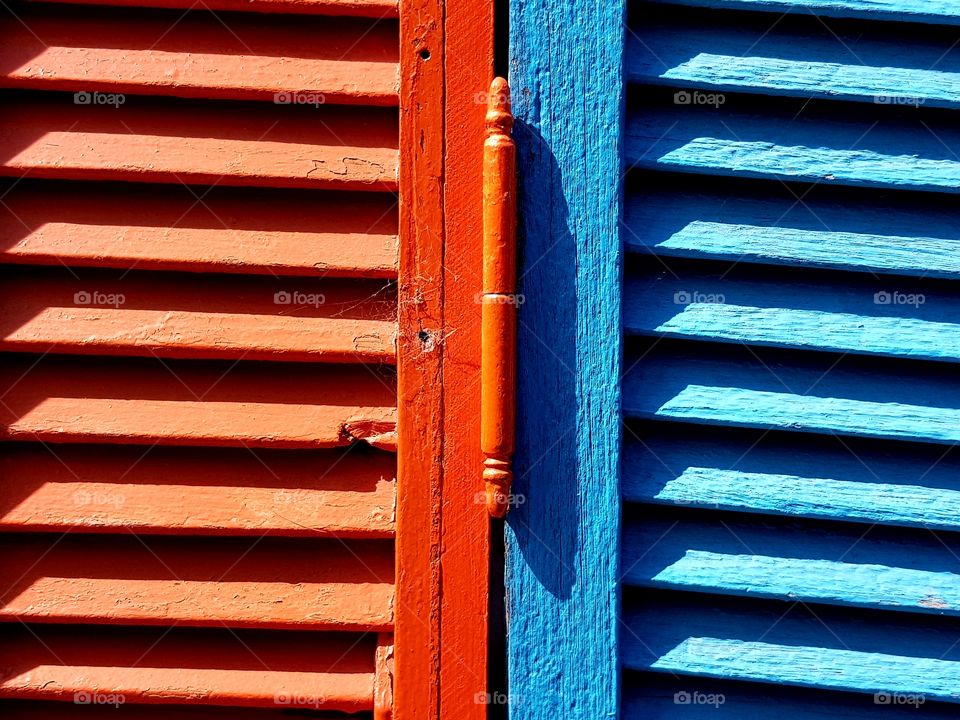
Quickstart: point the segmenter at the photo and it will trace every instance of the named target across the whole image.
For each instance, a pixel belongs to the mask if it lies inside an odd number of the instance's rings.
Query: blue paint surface
[[[519,418],[515,492],[526,500],[512,509],[507,520],[507,585],[510,716],[516,720],[614,720],[618,715],[620,681],[618,640],[619,490],[621,327],[621,152],[624,90],[622,80],[625,4],[620,0],[589,4],[542,0],[520,0],[511,3],[511,84],[517,123],[513,132],[519,148],[520,291],[526,300],[520,309],[518,407]]]
[[[634,82],[692,88],[708,91],[759,93],[765,95],[850,100],[880,104],[910,103],[927,107],[960,107],[960,53],[955,48],[952,34],[930,35],[929,30],[906,32],[900,27],[886,25],[869,30],[842,28],[835,30],[809,18],[786,20],[771,25],[770,17],[746,17],[724,13],[692,20],[687,11],[667,19],[641,23],[627,45],[627,77]]]
[[[960,8],[954,0],[646,0],[651,3],[710,8],[764,11],[775,13],[813,13],[827,17],[856,18],[891,21],[899,21],[954,25],[960,24]]]

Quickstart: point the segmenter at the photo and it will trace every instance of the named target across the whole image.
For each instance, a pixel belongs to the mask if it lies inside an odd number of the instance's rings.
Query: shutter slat
[[[624,328],[629,333],[887,356],[960,362],[960,327],[952,321],[960,314],[960,301],[946,284],[893,282],[893,291],[872,277],[810,273],[798,278],[795,272],[728,266],[714,270],[674,263],[671,269],[680,276],[664,275],[660,262],[650,263],[648,272],[631,273],[624,290]]]
[[[0,119],[0,145],[6,149],[0,168],[1,175],[69,179],[265,186],[396,190],[397,143],[395,110],[368,108],[361,111],[327,106],[319,109],[289,108],[281,115],[274,106],[213,104],[132,97],[121,113],[103,106],[75,105],[71,95],[30,95],[8,105]]]
[[[334,16],[351,16],[381,18],[392,18],[398,15],[398,0],[203,0],[203,8],[216,11],[245,11],[261,13],[279,13],[312,14]],[[26,0],[38,4],[50,2],[86,5],[136,7],[174,8],[188,10],[199,9],[194,0]]]
[[[363,440],[380,447],[395,449],[396,400],[394,378],[365,367],[335,366],[321,369],[308,365],[269,369],[257,364],[228,365],[126,360],[120,361],[47,356],[33,363],[27,360],[7,361],[0,369],[5,396],[2,411],[5,438],[57,442],[93,442],[301,448],[338,448]]]
[[[275,709],[288,697],[305,698],[299,708],[353,712],[373,709],[374,650],[370,641],[350,635],[248,632],[171,629],[27,627],[17,624],[5,629],[5,641],[0,654],[6,671],[0,685],[0,697],[73,701],[76,693],[122,694],[126,703],[174,703],[263,707]]]
[[[881,274],[951,278],[960,278],[960,221],[939,202],[899,198],[855,191],[827,196],[814,187],[800,202],[782,187],[743,185],[730,189],[712,185],[689,191],[689,177],[661,191],[646,187],[636,188],[626,201],[626,245],[629,250],[669,257],[734,260],[741,262],[833,268]]]
[[[366,278],[395,278],[397,273],[397,235],[395,201],[391,195],[372,193],[320,193],[309,191],[219,188],[196,190],[173,185],[70,183],[24,180],[3,188],[4,202],[0,209],[0,258],[6,263],[105,267],[257,274],[301,275]]]
[[[390,543],[344,543],[278,539],[208,538],[203,543],[203,553],[197,552],[197,541],[187,538],[142,538],[124,534],[115,536],[68,536],[55,543],[44,537],[21,536],[0,561],[0,572],[14,584],[4,593],[0,620],[32,622],[202,626],[215,627],[343,629],[350,630],[388,630],[392,624],[393,555]]]
[[[727,518],[708,513],[704,515],[662,508],[656,517],[649,512],[629,512],[624,537],[623,575],[628,584],[744,596],[764,597],[914,613],[960,616],[960,575],[956,574],[956,543],[952,538],[938,539],[925,530],[877,527],[866,530],[850,524],[816,524],[809,521],[758,521],[743,515]]]
[[[800,14],[813,13],[827,17],[850,18],[952,25],[960,24],[960,9],[953,0],[645,0],[654,3],[696,7],[764,11],[774,13],[795,13]]]
[[[952,36],[930,37],[929,30],[905,36],[904,31],[873,33],[836,31],[813,19],[784,21],[771,28],[769,18],[744,18],[720,14],[695,21],[679,15],[667,20],[642,23],[639,35],[628,36],[626,55],[627,79],[633,82],[695,88],[701,91],[743,92],[809,98],[823,98],[889,104],[895,98],[910,98],[914,103],[932,107],[960,107],[960,53],[956,53]]]
[[[395,358],[395,303],[391,294],[378,285],[307,281],[254,280],[243,278],[195,278],[166,274],[162,275],[85,273],[81,278],[71,271],[33,272],[28,278],[19,273],[4,273],[0,298],[8,315],[0,350],[31,352],[130,355],[183,358],[345,362],[393,362]]]
[[[6,532],[132,532],[179,535],[268,535],[301,536],[332,535],[341,538],[385,538],[394,535],[395,458],[389,453],[275,451],[109,446],[58,446],[55,455],[39,444],[24,443],[0,446],[0,460],[8,503],[0,513],[0,529]]]
[[[953,619],[858,611],[852,615],[850,609],[775,603],[709,596],[710,609],[694,595],[678,593],[652,594],[649,604],[630,592],[625,600],[625,629],[622,634],[624,663],[632,669],[775,683],[779,685],[842,690],[863,693],[901,693],[924,696],[927,702],[960,700],[956,681],[960,666],[955,646],[957,627]],[[805,693],[808,702],[814,702],[817,696]],[[878,710],[869,696],[874,714]],[[824,708],[829,717],[838,716]]]
[[[646,353],[640,366],[628,360],[627,366],[636,365],[624,378],[623,407],[626,416],[735,426],[911,440],[951,444],[960,439],[960,388],[946,370],[928,366],[905,377],[904,367],[892,366],[892,362],[854,356],[813,358],[803,357],[787,364],[779,354],[761,355],[761,349],[712,347],[707,358],[661,344]]]
[[[61,9],[54,13],[42,8],[18,12],[19,22],[9,18],[0,27],[0,87],[155,95],[287,102],[314,98],[315,103],[360,103],[368,105],[397,105],[397,30],[392,23],[373,25],[368,21],[297,18],[230,17],[228,24],[209,13],[126,13],[117,10]]]
[[[86,720],[101,720],[108,718],[115,720],[167,720],[171,714],[170,707],[138,704],[129,706],[125,705],[115,706],[89,705],[47,701],[0,701],[0,711],[7,720],[69,720],[73,718],[82,718]],[[279,704],[276,709],[203,706],[199,705],[184,705],[176,709],[177,720],[289,720],[290,716]],[[312,713],[309,717],[313,720],[343,720],[343,714]],[[358,715],[358,720],[365,720],[369,715]],[[81,695],[80,699],[85,700],[86,696]]]
[[[701,109],[679,110],[672,107],[637,108],[629,118],[625,143],[626,160],[630,166],[692,173],[770,178],[821,183],[957,193],[960,189],[960,162],[950,148],[960,143],[956,127],[932,117],[924,120],[898,119],[853,111],[831,111],[817,105],[795,118],[800,106],[793,110],[779,111],[774,108],[761,114],[724,109],[723,115]]]

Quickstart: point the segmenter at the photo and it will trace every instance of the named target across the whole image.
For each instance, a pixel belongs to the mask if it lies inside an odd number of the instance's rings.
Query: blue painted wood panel
[[[953,25],[960,24],[960,8],[954,0],[648,0],[646,2],[694,7],[762,11],[777,13],[812,13],[826,17],[857,18],[873,20],[928,23]]]
[[[960,131],[956,123],[946,121],[942,116],[897,113],[877,115],[876,107],[827,103],[807,107],[775,104],[761,111],[733,97],[721,108],[675,105],[672,92],[666,95],[650,88],[648,102],[635,101],[627,118],[626,161],[634,167],[704,174],[955,193],[960,191],[960,159],[951,148],[960,147]]]
[[[518,407],[519,417],[515,493],[525,501],[512,508],[507,520],[507,606],[509,621],[509,713],[516,720],[612,720],[619,715],[619,489],[622,247],[617,226],[622,216],[623,58],[625,7],[622,0],[586,4],[546,0],[511,1],[511,84],[517,121],[513,135],[518,145],[521,260]]]
[[[695,19],[687,11],[641,23],[627,41],[627,78],[634,82],[711,91],[756,93],[773,96],[811,97],[883,104],[909,103],[929,107],[956,108],[960,103],[960,51],[956,50],[954,32],[931,33],[929,28],[906,30],[900,26],[834,29],[813,18],[782,19],[774,24],[768,16],[751,17],[728,13],[698,13]]]
[[[960,278],[960,218],[943,199],[912,195],[906,198],[879,192],[820,186],[804,191],[803,202],[779,183],[717,183],[709,178],[645,178],[626,199],[624,239],[628,250],[670,257],[731,261],[775,265],[834,268],[864,273],[949,278]]]

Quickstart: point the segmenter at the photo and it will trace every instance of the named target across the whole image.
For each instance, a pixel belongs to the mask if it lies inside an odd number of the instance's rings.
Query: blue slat
[[[756,263],[834,268],[872,273],[951,278],[960,278],[960,217],[939,199],[890,197],[861,191],[825,197],[820,188],[801,192],[802,204],[781,186],[757,187],[746,184],[729,190],[721,182],[693,191],[688,177],[683,187],[643,188],[628,195],[625,221],[627,250],[676,257],[733,260]]]
[[[623,640],[625,666],[637,670],[655,670],[681,676],[713,677],[865,693],[900,693],[924,696],[924,701],[960,701],[960,664],[957,651],[957,625],[937,618],[910,618],[899,614],[851,613],[850,609],[752,602],[738,597],[733,603],[716,596],[654,594],[646,605],[629,599],[625,614]],[[687,683],[697,683],[696,677],[687,677]]]
[[[692,173],[765,178],[844,185],[960,193],[960,158],[951,148],[960,147],[960,131],[954,123],[922,115],[878,115],[875,110],[855,112],[850,108],[825,111],[822,105],[811,108],[771,109],[761,115],[725,107],[722,113],[708,107],[687,108],[671,105],[634,106],[628,116],[625,154],[629,166]]]
[[[777,361],[764,361],[755,351],[717,346],[696,350],[675,350],[661,344],[649,352],[642,361],[627,359],[628,367],[634,366],[624,379],[623,407],[627,416],[743,427],[764,428],[952,444],[960,441],[960,385],[954,376],[930,365],[910,369],[886,361],[848,356],[834,360],[829,355],[820,360],[802,357],[787,363],[779,355]]]
[[[893,446],[889,443],[812,436],[712,429],[707,433],[697,426],[653,424],[630,429],[624,451],[622,489],[625,501],[712,509],[960,531],[960,454],[934,446]]]
[[[960,8],[954,0],[646,0],[652,3],[708,8],[735,9],[784,13],[812,13],[827,17],[854,18],[889,21],[899,21],[951,25],[960,24]]]
[[[520,291],[527,301],[520,308],[517,397],[519,408],[515,492],[526,500],[512,508],[507,520],[508,667],[512,720],[614,720],[619,715],[619,495],[621,316],[619,221],[622,215],[623,59],[626,2],[572,3],[562,0],[517,0],[510,3],[510,60],[519,162],[518,200],[522,246]]]
[[[900,28],[883,27],[884,33],[841,30],[839,35],[819,22],[780,22],[772,27],[768,17],[758,20],[728,14],[699,20],[681,16],[672,22],[641,22],[627,41],[627,74],[629,81],[724,92],[741,92],[798,97],[814,97],[885,104],[900,103],[950,108],[960,107],[960,53],[954,47],[954,38],[941,35],[929,38],[929,31],[909,33]]]
[[[659,510],[655,519],[646,515],[628,522],[624,538],[624,581],[634,585],[791,600],[942,615],[960,616],[960,575],[955,554],[960,548],[952,539],[944,539],[942,543],[928,533],[884,527],[865,532],[864,528],[846,525],[828,526],[758,523],[744,516],[728,519],[700,519]]]
[[[737,267],[712,272],[675,266],[675,277],[663,272],[659,263],[648,263],[658,276],[635,272],[625,286],[624,325],[629,333],[797,348],[960,362],[960,297],[946,283],[905,282],[837,274],[781,272]]]

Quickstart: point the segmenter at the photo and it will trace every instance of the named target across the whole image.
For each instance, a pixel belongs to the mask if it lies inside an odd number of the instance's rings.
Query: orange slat
[[[0,530],[11,532],[118,532],[131,531],[159,534],[334,536],[341,538],[384,538],[394,535],[395,457],[389,453],[351,448],[345,451],[304,451],[68,445],[46,446],[36,443],[8,443],[0,446],[0,471],[3,479],[0,500]]]
[[[390,449],[395,447],[396,407],[395,381],[390,374],[370,367],[297,365],[278,367],[257,363],[190,362],[130,359],[112,360],[47,355],[39,358],[17,357],[4,360],[0,368],[0,437],[55,442],[93,442],[305,448],[343,447],[359,440]]]
[[[145,705],[112,705],[104,702],[110,698],[102,692],[97,698],[102,704],[94,704],[94,695],[80,697],[81,704],[49,701],[0,701],[0,717],[9,720],[170,720],[174,709],[169,706]],[[291,716],[278,704],[277,709],[197,706],[186,705],[175,709],[175,720],[290,720]],[[344,715],[324,714],[309,714],[310,720],[344,720]],[[361,720],[364,716],[353,716]]]
[[[45,8],[17,10],[18,21],[6,13],[0,29],[0,87],[115,93],[150,94],[279,102],[398,104],[397,30],[395,24],[352,19],[232,16],[226,21],[208,13],[103,10],[86,8],[53,10]]]
[[[374,673],[373,636],[366,638],[336,633],[269,633],[248,631],[88,627],[28,626],[16,624],[4,629],[4,641],[0,646],[0,664],[5,669],[0,682],[0,697],[8,698],[73,701],[87,697],[120,694],[126,703],[178,703],[319,709],[352,712],[372,710]],[[167,717],[182,717],[178,712]]]
[[[396,113],[393,109],[324,107],[318,109],[257,104],[230,104],[138,97],[119,108],[75,104],[72,94],[19,93],[8,97],[0,120],[0,175],[72,179],[95,179],[151,182],[388,190],[396,189],[397,144]]]
[[[16,351],[155,356],[159,357],[342,362],[393,362],[395,358],[396,306],[393,294],[377,282],[351,283],[344,281],[289,280],[227,276],[197,277],[163,273],[76,272],[54,268],[24,274],[22,268],[0,273],[0,306],[4,311],[0,325],[0,350]]]
[[[397,257],[397,215],[393,195],[372,193],[318,193],[306,190],[223,188],[190,189],[177,185],[104,184],[25,180],[0,187],[0,262],[241,273],[396,278]]]
[[[388,541],[353,541],[349,547],[336,540],[309,541],[278,538],[208,538],[199,543],[193,538],[81,535],[22,535],[0,555],[0,574],[7,589],[0,593],[0,620],[31,622],[201,626],[247,628],[296,628],[354,630],[389,630],[392,623],[393,579],[393,547]]]
[[[398,6],[397,0],[203,0],[199,2],[195,0],[26,0],[35,3],[51,2],[90,5],[195,9],[273,13],[317,14],[333,16],[356,16],[380,18],[397,16]]]

